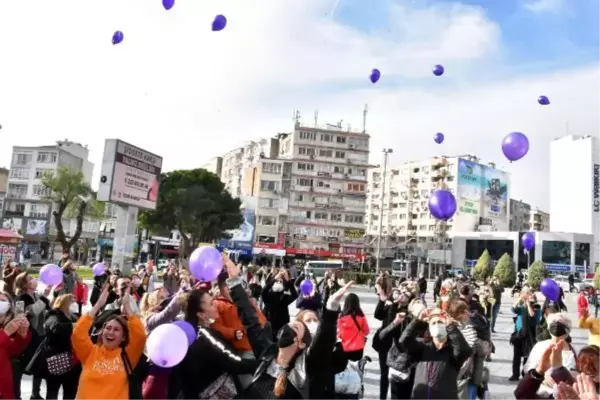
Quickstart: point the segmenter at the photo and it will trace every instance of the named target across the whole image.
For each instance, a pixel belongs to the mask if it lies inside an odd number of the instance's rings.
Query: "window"
[[[263,163],[262,166],[262,171],[266,173],[273,173],[277,174],[281,173],[281,164],[275,163]]]
[[[48,188],[43,185],[34,185],[33,188],[33,195],[36,196],[46,196],[50,195],[51,192],[49,188]]]
[[[341,158],[341,159],[345,158],[345,152],[341,151],[336,151],[335,154],[335,158]]]
[[[279,200],[277,199],[272,199],[260,198],[259,201],[259,207],[264,208],[277,208],[279,204]]]
[[[311,179],[301,178],[297,178],[297,180],[296,181],[299,186],[313,186],[313,180]]]
[[[340,166],[334,166],[334,173],[342,173],[343,175],[344,171],[344,167]]]
[[[315,214],[314,219],[319,220],[327,220],[328,218],[328,214],[323,212],[315,212]]]
[[[20,179],[29,179],[29,175],[30,169],[28,168],[12,168],[10,171],[10,176],[11,178]]]
[[[276,239],[274,236],[260,235],[258,237],[258,242],[263,243],[276,243]]]
[[[333,140],[333,136],[329,134],[321,134],[321,141],[328,142],[332,142]]]
[[[303,155],[312,156],[316,154],[316,152],[314,148],[299,147],[298,151],[299,155]]]
[[[57,159],[57,153],[53,152],[39,152],[37,156],[37,162],[40,163],[56,163]]]
[[[260,185],[261,190],[265,190],[272,191],[278,190],[279,186],[279,182],[274,181],[262,180],[261,181],[261,187]]]
[[[296,197],[296,201],[297,201],[301,202],[304,201],[304,195],[302,194],[296,193],[295,196]]]
[[[298,163],[297,168],[298,166],[298,170],[309,171],[314,171],[314,164],[308,163]]]
[[[54,170],[53,169],[49,169],[37,168],[35,171],[35,179],[42,179],[45,174],[48,174],[52,176],[54,174]]]
[[[316,133],[314,132],[305,132],[303,131],[299,133],[299,138],[305,140],[316,140]]]
[[[365,222],[364,221],[364,217],[361,215],[345,215],[345,222],[352,223],[356,223],[356,224]]]
[[[346,137],[341,136],[337,136],[336,138],[336,142],[339,143],[343,144],[346,143]]]
[[[320,149],[319,152],[319,156],[322,157],[326,157],[331,158],[333,156],[333,152],[332,150],[328,150]]]
[[[258,216],[258,224],[260,225],[271,226],[275,226],[277,218],[273,216]]]
[[[26,195],[27,193],[28,185],[18,184],[9,183],[8,188],[8,192],[10,196],[10,194],[21,195]]]
[[[365,184],[349,183],[347,185],[347,191],[354,192],[364,192],[365,188]]]
[[[331,221],[340,222],[342,221],[342,215],[340,214],[331,214]]]
[[[28,153],[19,153],[14,155],[15,163],[17,165],[26,165],[30,163],[32,159],[32,154]]]

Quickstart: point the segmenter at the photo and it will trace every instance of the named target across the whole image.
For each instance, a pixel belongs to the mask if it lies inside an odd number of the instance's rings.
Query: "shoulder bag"
[[[127,375],[129,394],[129,399],[134,400],[139,400],[143,399],[141,383],[140,381],[134,372],[131,363],[125,350],[123,349],[121,353],[121,356],[124,368]]]

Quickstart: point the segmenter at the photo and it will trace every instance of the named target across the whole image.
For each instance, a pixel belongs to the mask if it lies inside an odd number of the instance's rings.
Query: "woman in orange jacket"
[[[136,366],[142,354],[146,340],[145,330],[142,322],[138,316],[134,315],[130,307],[129,293],[125,294],[122,304],[122,315],[114,317],[105,323],[99,335],[97,344],[92,343],[89,333],[95,316],[105,304],[109,294],[108,285],[105,286],[97,302],[89,313],[81,317],[75,326],[72,337],[72,343],[75,355],[81,361],[82,369],[77,395],[77,399],[129,399],[129,392],[128,375]],[[124,365],[125,361],[130,364],[131,370]]]

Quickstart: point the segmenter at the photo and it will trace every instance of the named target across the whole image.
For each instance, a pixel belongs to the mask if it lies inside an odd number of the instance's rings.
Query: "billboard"
[[[248,196],[242,196],[241,198],[243,210],[242,211],[244,220],[238,228],[227,232],[231,237],[228,239],[221,239],[218,246],[221,249],[227,249],[231,251],[237,251],[242,255],[252,255],[253,244],[256,222],[256,214],[257,198]]]
[[[464,159],[458,159],[457,189],[456,193],[457,203],[457,210],[453,224],[455,229],[460,232],[477,231],[476,226],[488,226],[491,231],[509,231],[508,216],[508,173]]]
[[[156,209],[159,187],[159,183],[163,159],[156,155],[117,139],[107,139],[105,143],[100,182],[98,193],[98,200],[111,202],[124,206],[133,206],[141,209],[152,210]]]

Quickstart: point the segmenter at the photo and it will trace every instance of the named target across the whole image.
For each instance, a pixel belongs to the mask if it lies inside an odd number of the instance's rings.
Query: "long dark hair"
[[[364,314],[360,306],[360,301],[358,296],[354,293],[350,293],[346,297],[342,311],[342,316],[351,315],[354,317],[359,316],[363,317]]]
[[[186,297],[184,307],[184,317],[185,321],[189,322],[193,327],[198,327],[200,323],[197,313],[202,312],[201,305],[201,301],[205,294],[210,294],[209,290],[205,288],[200,288],[198,289],[194,289],[189,292]]]

